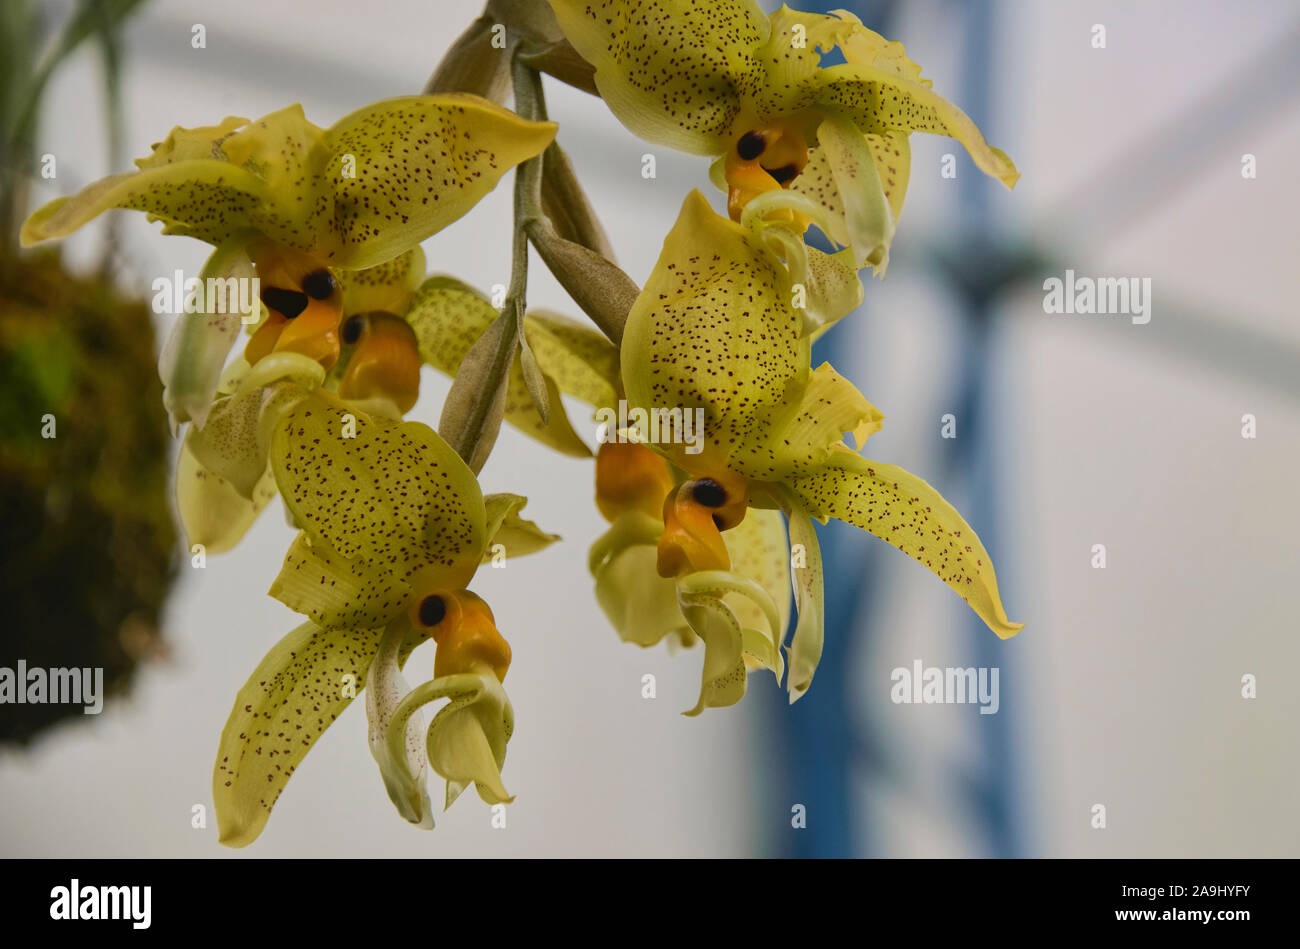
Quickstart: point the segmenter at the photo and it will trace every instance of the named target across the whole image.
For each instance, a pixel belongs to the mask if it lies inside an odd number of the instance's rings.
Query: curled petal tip
[[[1019,634],[1026,624],[1022,622],[1014,623],[1004,620],[997,625],[989,624],[993,632],[1001,639],[1009,639],[1014,637]]]

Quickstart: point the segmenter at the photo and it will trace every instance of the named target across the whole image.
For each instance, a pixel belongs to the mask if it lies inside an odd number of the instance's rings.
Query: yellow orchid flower
[[[837,243],[850,249],[858,268],[870,263],[882,274],[910,176],[909,133],[916,131],[950,136],[966,147],[977,167],[1011,187],[1019,176],[1008,155],[988,145],[972,120],[936,92],[897,42],[886,41],[845,10],[826,15],[782,8],[767,17],[753,0],[549,0],[567,39],[595,69],[595,84],[616,118],[646,140],[691,153],[717,157],[710,176],[728,195],[728,212],[737,222],[748,205],[758,199],[764,214],[775,214],[802,232],[813,219]],[[845,63],[822,68],[820,55],[838,47]]]
[[[366,413],[399,420],[417,401],[421,366],[427,364],[454,377],[470,347],[498,315],[484,295],[452,277],[437,276],[424,279],[425,256],[418,246],[383,265],[341,274],[342,313],[340,357],[327,372],[311,358],[291,351],[270,353],[254,366],[236,357],[223,375],[205,427],[189,429],[176,470],[178,506],[190,545],[201,544],[209,554],[226,551],[236,544],[276,493],[269,467],[267,434],[295,399],[288,394],[319,387]],[[617,349],[598,332],[553,313],[537,311],[528,313],[525,332],[552,394],[550,418],[544,420],[533,403],[517,356],[509,377],[503,417],[514,426],[564,454],[588,458],[591,451],[575,431],[558,397],[560,391],[593,403],[612,403],[619,385]]]
[[[651,276],[630,313],[623,338],[621,364],[628,403],[652,411],[675,408],[704,410],[704,436],[696,454],[679,444],[661,443],[651,446],[691,476],[668,500],[656,567],[662,576],[726,569],[724,532],[745,521],[748,508],[781,508],[788,516],[799,619],[789,651],[789,689],[793,701],[809,686],[822,648],[822,597],[820,559],[811,520],[835,517],[875,534],[922,563],[962,596],[1000,638],[1015,635],[1023,626],[1006,618],[991,560],[973,530],[933,487],[899,467],[863,458],[843,442],[843,432],[853,432],[858,450],[869,435],[880,428],[883,417],[852,385],[827,364],[812,370],[809,336],[791,299],[788,271],[754,232],[714,213],[698,191],[688,197]]]
[[[706,708],[733,705],[745,695],[748,672],[767,668],[780,681],[785,670],[780,648],[789,619],[789,553],[781,514],[774,510],[754,511],[723,534],[715,530],[716,547],[689,568],[667,571],[656,569],[667,537],[683,538],[692,528],[679,521],[677,499],[686,485],[677,485],[668,463],[651,449],[638,443],[605,442],[596,453],[596,501],[611,528],[591,546],[589,568],[595,580],[597,600],[622,639],[646,648],[666,640],[671,646],[691,647],[698,638],[705,642],[701,689],[697,705],[683,714],[694,717]]]
[[[532,552],[558,539],[518,516],[525,499],[511,495],[483,496],[467,465],[428,426],[365,414],[329,393],[306,391],[278,419],[269,439],[274,477],[294,522],[301,528],[269,593],[309,619],[271,650],[239,693],[220,741],[212,785],[222,843],[241,847],[257,839],[290,775],[320,735],[364,687],[371,748],[392,801],[405,819],[422,827],[432,827],[425,763],[447,781],[446,806],[472,783],[488,804],[511,801],[499,775],[513,726],[513,711],[501,685],[510,662],[510,650],[486,604],[467,589],[479,565],[500,544],[508,556]],[[400,672],[412,650],[428,638],[436,643],[432,679],[410,690]],[[450,699],[425,730],[419,709],[440,698]]]
[[[406,310],[423,275],[426,257],[418,246],[388,262],[360,271],[342,271],[339,289],[343,319],[337,335],[341,343],[340,357],[327,372],[320,360],[293,350],[276,350],[257,356],[253,364],[239,355],[225,368],[203,427],[191,426],[184,438],[176,470],[176,498],[190,548],[198,544],[211,554],[232,549],[277,492],[269,465],[269,437],[282,413],[313,388],[334,392],[359,411],[400,420],[418,397],[420,360],[411,331],[398,314]],[[264,323],[274,318],[269,315],[249,329],[256,341]]]
[[[20,233],[24,245],[67,235],[111,207],[141,210],[164,224],[164,233],[196,237],[216,247],[199,278],[204,282],[257,277],[268,314],[244,351],[250,365],[271,353],[288,351],[310,356],[328,369],[338,356],[341,307],[338,273],[382,265],[462,216],[514,165],[541,153],[555,136],[555,124],[528,121],[488,101],[466,94],[392,98],[361,108],[325,130],[309,122],[297,104],[253,121],[231,117],[216,126],[175,130],[145,158],[137,160],[138,171],[103,178],[77,194],[54,200],[28,217]],[[193,317],[179,318],[159,360],[167,405],[175,420],[204,423],[240,324],[257,314],[234,312],[205,293]]]

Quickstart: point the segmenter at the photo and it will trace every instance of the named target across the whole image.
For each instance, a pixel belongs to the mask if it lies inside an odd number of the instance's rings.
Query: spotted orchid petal
[[[339,280],[343,293],[342,312],[345,317],[375,311],[401,315],[409,310],[415,293],[424,280],[427,262],[423,251],[418,245],[386,262],[361,270],[339,270]]]
[[[317,194],[304,224],[313,237],[313,252],[330,265],[362,270],[389,260],[461,217],[495,186],[501,175],[521,162],[540,154],[555,137],[555,123],[529,121],[487,100],[465,94],[392,98],[361,108],[327,129],[307,160]]]
[[[307,622],[286,636],[267,654],[238,693],[220,740],[213,777],[213,797],[221,844],[243,848],[258,837],[287,782],[314,743],[362,689],[382,638],[376,629],[324,629]],[[410,632],[397,646],[397,660],[400,664],[425,634]]]
[[[835,45],[837,34],[843,31],[843,23],[834,16],[797,10],[784,5],[770,15],[766,41],[756,49],[756,59],[761,72],[760,81],[753,84],[753,111],[760,122],[797,112],[811,104],[815,95],[817,73],[820,67],[821,53],[829,50]]]
[[[806,305],[804,309],[804,329],[813,343],[841,319],[856,310],[861,304],[863,297],[863,287],[857,272],[857,266],[849,250],[830,255],[810,247],[806,249],[806,269],[800,274],[791,274],[795,284],[802,283],[807,289]]]
[[[488,101],[466,93],[389,99],[360,108],[326,130],[311,124],[296,104],[249,123],[233,119],[205,129],[177,130],[131,173],[108,177],[71,196],[57,199],[30,215],[20,234],[24,244],[65,236],[111,207],[141,210],[164,223],[164,232],[194,237],[219,246],[248,231],[334,267],[361,270],[390,260],[462,216],[513,166],[542,152],[555,136],[555,124],[526,120]]]
[[[704,451],[692,457],[679,445],[659,446],[672,461],[689,470],[704,470],[711,463],[757,481],[774,481],[821,464],[845,431],[856,431],[861,439],[879,424],[880,415],[849,383],[828,367],[811,371],[809,339],[793,301],[788,272],[774,260],[750,230],[715,213],[697,191],[688,197],[652,274],[630,314],[622,348],[624,380],[630,405],[704,409]]]
[[[463,588],[476,571],[486,543],[484,505],[475,476],[453,450],[428,426],[414,422],[397,423],[369,416],[333,397],[315,391],[287,412],[272,436],[270,455],[281,497],[314,548],[327,548],[346,561],[355,561],[367,569],[385,569],[403,583],[420,571],[446,589]]]
[[[134,164],[141,169],[154,168],[183,161],[214,157],[214,153],[219,153],[221,144],[242,128],[249,125],[250,119],[233,116],[228,116],[215,126],[188,128],[175,125],[164,141],[153,145],[148,156],[135,160]]]
[[[964,146],[979,169],[1012,188],[1020,176],[1007,153],[988,145],[978,127],[964,112],[930,89],[926,81],[905,79],[887,69],[866,65],[847,63],[822,69],[816,103],[826,111],[846,116],[863,132],[881,134],[893,132],[922,132],[952,137]]]
[[[796,412],[774,437],[788,447],[789,457],[798,459],[797,470],[818,467],[843,448],[843,433],[849,432],[859,451],[869,436],[881,428],[884,416],[846,379],[826,362],[812,372],[807,385],[800,394]]]
[[[791,390],[799,388],[808,372],[809,347],[784,269],[774,267],[768,251],[739,224],[717,215],[697,190],[689,194],[653,270],[627,319],[621,353],[626,394],[630,406],[703,408],[706,434],[703,455],[717,460],[733,470],[757,476],[775,474],[781,469],[769,446],[754,439],[755,430],[774,428],[787,413]],[[662,447],[674,462],[686,468],[692,460],[680,445]]]
[[[294,182],[300,179],[311,152],[321,141],[324,130],[307,119],[301,105],[295,103],[241,126],[217,141],[215,151],[232,164],[252,171],[279,192],[297,186]]]
[[[745,92],[753,87],[759,68],[754,50],[767,39],[768,22],[754,0],[719,0],[707,4],[686,0],[649,0],[634,4],[621,0],[550,0],[558,21],[568,40],[595,69],[595,84],[610,109],[631,131],[650,141],[695,154],[718,154],[725,150],[732,125],[741,111]]]
[[[344,558],[326,545],[313,542],[305,532],[300,532],[289,548],[280,571],[268,591],[269,595],[321,626],[335,628],[382,628],[406,608],[414,594],[410,583],[383,563],[372,560]]]
[[[308,243],[289,222],[298,214],[289,191],[305,187],[304,158],[322,131],[308,122],[297,104],[252,122],[232,117],[215,126],[186,129],[178,127],[146,157],[136,161],[139,171],[107,177],[70,196],[54,200],[33,214],[23,226],[22,239],[24,244],[67,235],[110,208],[141,210],[164,224],[164,233],[190,236],[221,247],[239,233],[250,232],[306,249]]]
[[[154,219],[164,221],[166,231],[194,237],[218,247],[254,228],[254,210],[268,200],[267,183],[252,173],[218,158],[194,158],[156,165],[102,179],[76,194],[55,199],[33,213],[23,224],[19,237],[24,246],[69,235],[108,209],[118,208],[144,211]]]
[[[1018,634],[1024,624],[1009,621],[1002,603],[992,560],[975,533],[956,510],[928,483],[899,467],[868,460],[848,450],[835,451],[821,469],[789,480],[788,487],[805,510],[821,521],[833,516],[876,535],[915,559],[955,590],[1000,639]]]

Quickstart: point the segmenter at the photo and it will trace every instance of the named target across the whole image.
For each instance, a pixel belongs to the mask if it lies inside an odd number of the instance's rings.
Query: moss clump
[[[14,667],[20,658],[30,667],[102,667],[108,695],[128,689],[138,661],[162,647],[157,631],[159,613],[176,568],[175,534],[168,498],[168,425],[162,405],[150,311],[143,302],[122,299],[107,282],[73,277],[63,269],[57,251],[19,257],[0,255],[0,597],[5,606],[5,621],[0,627],[0,666]],[[64,716],[83,718],[81,706],[47,705],[0,706],[0,742],[24,742]],[[54,437],[46,438],[52,415]]]

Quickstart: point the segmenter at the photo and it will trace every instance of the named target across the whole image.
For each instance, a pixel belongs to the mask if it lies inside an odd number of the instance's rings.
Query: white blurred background
[[[968,489],[968,471],[946,471],[940,425],[963,352],[962,304],[931,267],[933,253],[959,239],[959,190],[976,171],[951,141],[914,135],[912,183],[887,281],[867,280],[867,306],[819,357],[833,360],[887,416],[865,453],[926,476],[990,537],[1008,610],[1026,630],[977,654],[1004,660],[1001,710],[891,704],[890,669],[972,664],[974,628],[962,603],[914,562],[870,540],[870,603],[826,635],[844,641],[845,720],[812,722],[812,734],[851,733],[839,785],[847,818],[809,807],[807,832],[789,828],[802,781],[782,715],[795,714],[765,676],[738,707],[683,719],[698,690],[699,658],[620,644],[593,600],[584,552],[604,526],[591,501],[591,466],[553,454],[506,427],[482,476],[485,490],[527,494],[528,514],[567,543],[476,579],[515,652],[508,684],[518,721],[503,776],[516,798],[504,830],[491,828],[488,808],[467,794],[427,834],[410,829],[392,810],[366,746],[363,710],[350,709],[306,757],[250,856],[710,856],[810,852],[797,835],[816,833],[821,852],[876,855],[1299,856],[1297,702],[1286,671],[1299,667],[1295,466],[1300,457],[1300,338],[1292,276],[1299,253],[1300,100],[1295,75],[1278,75],[1225,104],[1212,99],[1300,22],[1294,2],[996,2],[989,115],[973,114],[1024,173],[1015,191],[988,190],[993,233],[1053,254],[1052,272],[1153,278],[1153,322],[1044,314],[1040,277],[997,299],[981,451],[995,459],[993,494]],[[215,743],[239,685],[296,616],[265,594],[292,534],[272,508],[235,551],[181,572],[164,627],[174,653],[99,717],[59,728],[26,751],[0,751],[0,856],[221,856],[214,826],[191,828],[191,807],[208,804]],[[126,29],[126,144],[134,157],[176,125],[209,125],[230,114],[254,118],[295,101],[322,127],[371,100],[417,91],[450,41],[479,12],[474,0],[402,0],[384,3],[166,0],[149,4]],[[637,141],[595,99],[547,80],[549,112],[629,275],[643,282],[687,190],[697,186],[723,207],[706,176],[707,163]],[[39,201],[78,189],[108,171],[97,56],[88,48],[59,76],[48,100],[41,150],[58,155],[60,175]],[[508,281],[509,185],[501,186],[460,223],[424,244],[431,268],[485,288]],[[918,0],[889,29],[947,97],[968,108],[960,50],[971,9],[960,3]],[[206,246],[160,235],[140,215],[122,214],[123,283],[145,293],[153,276],[200,269]],[[1196,135],[1149,164],[1124,166],[1124,155],[1209,98]],[[981,773],[1015,828],[999,838],[957,774]],[[535,256],[529,303],[578,314]],[[413,417],[435,423],[448,381],[427,374]],[[91,260],[103,235],[97,224],[67,241],[74,260]],[[1250,122],[1234,122],[1258,96],[1273,104]],[[946,152],[960,154],[956,181],[938,173]],[[657,675],[658,699],[641,698],[642,674]],[[1245,673],[1259,677],[1258,699],[1240,697]],[[640,177],[644,153],[657,155],[657,179]],[[1107,806],[1107,829],[1089,826],[1095,803]],[[961,248],[978,271],[988,243]],[[1245,413],[1257,416],[1258,438],[1240,437]],[[1257,156],[1258,178],[1242,179],[1244,153]],[[190,47],[194,23],[206,26],[207,49]],[[1089,565],[1096,543],[1107,545],[1107,569]],[[1091,47],[1093,24],[1106,26],[1106,49]],[[830,565],[852,580],[858,561]]]

